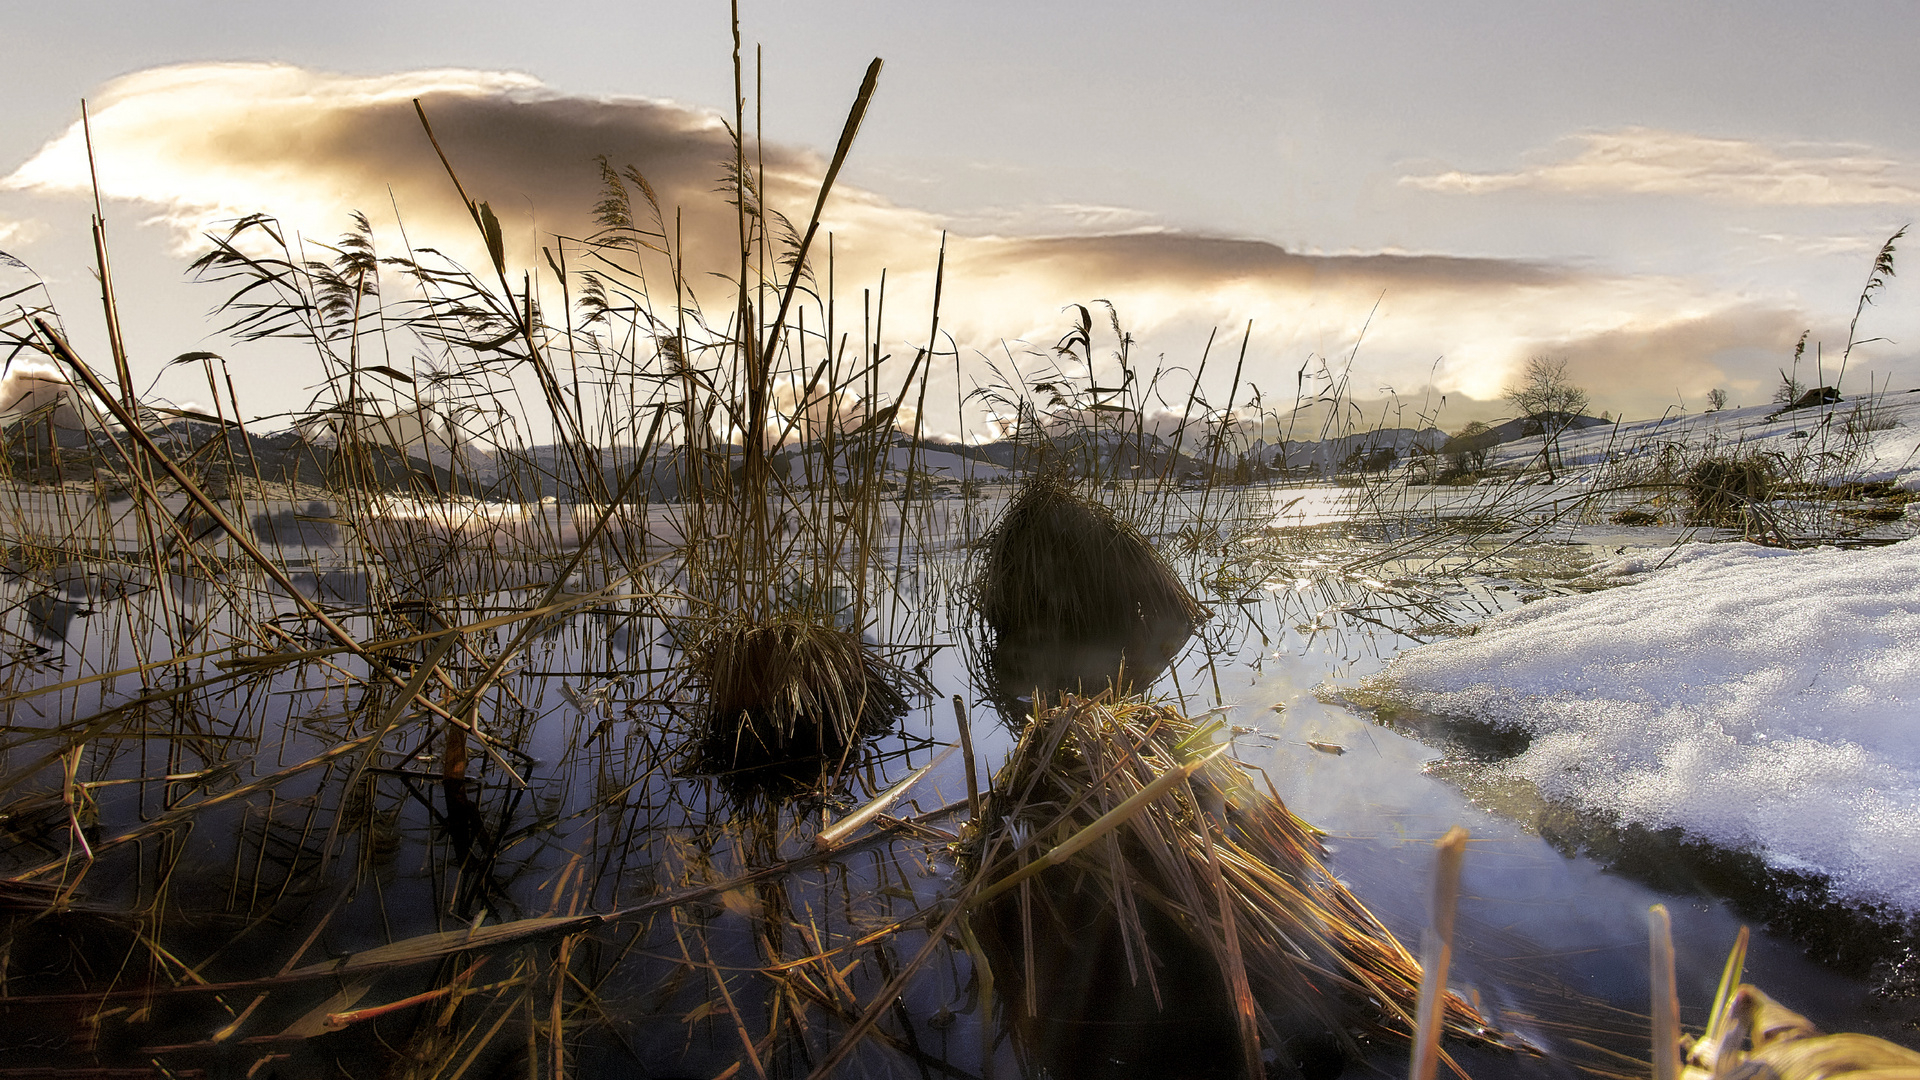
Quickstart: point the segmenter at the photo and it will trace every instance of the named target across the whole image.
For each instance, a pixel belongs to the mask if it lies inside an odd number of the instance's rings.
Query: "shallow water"
[[[963,698],[986,775],[1012,746],[954,598],[966,567],[964,551],[908,548],[897,600],[882,605],[871,639],[903,643],[901,666],[920,668],[932,693],[895,731],[872,741],[836,799],[743,803],[737,785],[656,765],[680,760],[685,724],[674,715],[678,652],[637,581],[539,634],[479,719],[508,749],[491,758],[474,751],[466,799],[438,791],[445,745],[432,722],[407,716],[398,753],[349,758],[199,816],[190,832],[156,833],[97,858],[77,895],[110,912],[169,896],[175,913],[141,917],[205,978],[240,980],[433,932],[548,913],[629,911],[675,886],[720,880],[808,852],[814,829],[903,777],[959,737],[951,697]],[[1275,492],[1275,524],[1311,527],[1236,570],[1208,578],[1202,597],[1217,613],[1153,691],[1235,724],[1235,756],[1265,770],[1292,810],[1330,833],[1330,867],[1410,945],[1425,917],[1433,840],[1457,823],[1471,830],[1453,978],[1507,1029],[1547,1055],[1471,1054],[1473,1076],[1538,1075],[1605,1058],[1580,1043],[1645,1058],[1646,906],[1664,902],[1674,913],[1683,1018],[1698,1024],[1741,920],[1714,896],[1663,894],[1581,856],[1568,856],[1430,771],[1442,753],[1328,701],[1416,639],[1564,585],[1586,553],[1566,543],[1511,549],[1498,539],[1379,562],[1380,543],[1329,534],[1353,507],[1353,488]],[[926,943],[924,908],[934,913],[955,872],[939,835],[900,833],[766,883],[726,890],[667,911],[616,919],[583,938],[568,962],[597,1005],[573,1016],[575,1065],[585,1074],[716,1074],[743,1059],[735,1017],[764,1033],[799,999],[844,1024]],[[176,804],[303,761],[365,728],[363,689],[310,664],[252,684],[154,701],[142,722],[168,738],[89,735],[76,777],[95,782],[93,842],[140,829]],[[290,604],[242,572],[223,582],[115,591],[72,583],[108,581],[104,563],[59,584],[94,607],[59,626],[24,603],[39,586],[17,580],[6,626],[49,651],[12,669],[15,692],[169,655],[168,618],[194,624],[189,639],[211,651],[248,623],[235,609]],[[977,1001],[966,954],[935,944],[942,954],[904,987],[884,1030],[907,1049],[865,1045],[855,1059],[879,1073],[936,1060],[973,1075],[982,1067]],[[57,763],[38,758],[32,734],[142,691],[125,678],[11,704],[8,770],[54,819],[6,857],[9,875],[58,858],[67,847]],[[1809,962],[1798,944],[1757,932],[1746,977],[1825,1026],[1895,1035],[1912,1019],[1899,1003],[1873,998],[1867,983]],[[284,554],[305,564],[295,586],[345,610],[348,629],[372,640],[418,617],[390,603],[409,566],[375,565],[305,533]],[[191,1068],[232,1059],[209,1014],[184,1009],[119,1031],[116,1054],[173,1045],[168,1061]],[[297,1068],[371,1055],[382,1041],[423,1039],[400,1015],[333,1034],[262,1044]],[[894,813],[952,830],[964,819],[965,768],[956,755],[910,791]],[[162,986],[180,980],[178,967],[128,943],[117,919],[102,916],[87,951],[98,965],[134,958]],[[835,941],[851,966],[801,990],[751,974],[782,958],[794,963]],[[515,579],[439,607],[440,617],[467,622],[529,603]],[[803,1073],[829,1037],[785,1034],[760,1048],[770,1072]],[[323,1001],[308,992],[264,1005],[237,1037],[272,1035]],[[72,992],[88,981],[51,969],[16,976],[10,994]],[[941,532],[952,536],[986,511],[974,500],[947,500]],[[326,644],[308,620],[282,619],[288,637],[250,650]],[[368,1004],[434,985],[415,970],[384,983]],[[1000,1075],[1017,1075],[1019,1059],[1004,1042],[993,1054]],[[212,657],[182,669],[207,678],[222,673]],[[444,659],[454,672],[483,667],[477,655]],[[517,1058],[496,1048],[482,1066],[508,1069]],[[40,1060],[63,1063],[82,1050],[64,1043]],[[594,588],[607,576],[590,572],[569,588]],[[1474,570],[1437,573],[1443,555]],[[164,773],[186,781],[114,783]],[[18,802],[8,829],[28,835]]]

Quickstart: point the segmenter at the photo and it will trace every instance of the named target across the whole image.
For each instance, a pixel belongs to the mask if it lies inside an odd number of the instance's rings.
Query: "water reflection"
[[[1171,996],[1177,1019],[1129,1012],[1107,990],[1131,979],[1082,939],[1035,959],[1090,988],[1072,1004],[1079,1036],[1022,1057],[983,1014],[971,959],[937,931],[953,884],[947,845],[965,816],[965,768],[953,757],[839,851],[816,852],[815,835],[924,764],[959,735],[949,695],[984,704],[1029,694],[972,637],[960,594],[965,552],[904,544],[900,595],[865,633],[917,647],[898,655],[935,693],[849,755],[840,783],[816,799],[745,791],[729,777],[682,768],[701,700],[682,675],[673,604],[623,592],[544,622],[496,682],[478,685],[519,624],[474,630],[431,665],[431,641],[413,640],[380,653],[402,682],[418,678],[443,705],[476,690],[458,724],[410,700],[244,564],[152,582],[120,561],[76,561],[22,583],[0,629],[69,642],[41,671],[8,667],[12,695],[176,656],[167,621],[189,613],[200,642],[244,648],[9,702],[0,923],[14,945],[0,1043],[24,1067],[66,1067],[79,1056],[177,1068],[276,1067],[290,1074],[356,1070],[395,1054],[525,1072],[530,1043],[580,1072],[716,1075],[755,1055],[770,1074],[803,1075],[870,1011],[877,1026],[846,1069],[1016,1074],[1037,1060],[1146,1060],[1219,1021],[1203,987]],[[1740,918],[1716,898],[1662,892],[1553,845],[1433,768],[1443,752],[1331,702],[1399,648],[1557,586],[1546,572],[1501,572],[1456,536],[1460,573],[1436,569],[1437,548],[1394,563],[1395,537],[1287,531],[1232,551],[1164,539],[1213,616],[1141,686],[1226,718],[1238,758],[1265,769],[1292,810],[1331,833],[1330,867],[1404,940],[1423,922],[1430,841],[1458,821],[1473,831],[1455,962],[1458,983],[1551,1056],[1469,1055],[1474,1077],[1554,1074],[1616,1054],[1645,1056],[1645,906],[1660,900],[1675,910],[1684,1005],[1703,1006]],[[563,565],[531,553],[510,569],[464,566],[472,549],[428,546],[403,529],[365,561],[324,539],[306,505],[271,510],[296,587],[372,643],[516,612]],[[1906,1020],[1865,984],[1808,961],[1798,944],[1759,934],[1749,976],[1827,1025],[1887,1032]],[[593,927],[558,922],[514,945],[405,962],[373,949],[578,914],[607,918]],[[306,1035],[301,1021],[435,993],[442,997]],[[311,974],[263,987],[255,979],[374,954],[363,981]],[[978,759],[989,777],[1011,747],[1010,731],[975,723]],[[629,572],[598,555],[579,572],[583,593]],[[125,973],[106,991],[79,964]],[[329,650],[297,664],[271,656]],[[1567,553],[1532,552],[1543,568]],[[1304,1069],[1314,1048],[1289,1048]]]

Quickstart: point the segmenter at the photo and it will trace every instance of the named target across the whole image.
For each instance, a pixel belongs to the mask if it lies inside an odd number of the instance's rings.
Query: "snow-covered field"
[[[1547,798],[1617,823],[1679,829],[1714,845],[1757,852],[1776,868],[1826,875],[1836,897],[1920,915],[1920,539],[1875,548],[1791,550],[1739,542],[1629,547],[1593,570],[1601,591],[1541,600],[1487,620],[1475,634],[1410,649],[1362,686],[1358,698],[1529,734],[1526,751],[1489,767],[1488,782],[1526,781]],[[1607,483],[1613,463],[1661,454],[1766,454],[1791,477],[1817,482],[1888,481],[1907,491],[1920,490],[1920,394],[1887,394],[1856,413],[1853,401],[1771,417],[1764,406],[1591,428],[1563,435],[1562,491]],[[1490,465],[1516,469],[1539,455],[1538,438],[1496,447]],[[1913,533],[1912,512],[1893,531]],[[1615,529],[1608,544],[1634,532]]]
[[[1612,459],[1656,456],[1672,446],[1694,453],[1771,453],[1814,474],[1844,473],[1848,481],[1892,481],[1909,490],[1920,490],[1920,392],[1848,400],[1833,406],[1807,408],[1770,418],[1776,406],[1758,406],[1703,413],[1675,413],[1663,417],[1567,431],[1559,439],[1560,453],[1575,480],[1592,476]],[[1495,467],[1519,467],[1537,459],[1542,445],[1537,437],[1499,445],[1488,462]]]
[[[1604,591],[1540,601],[1490,619],[1474,634],[1405,652],[1363,688],[1367,696],[1445,717],[1470,718],[1531,734],[1528,750],[1494,767],[1495,776],[1528,780],[1544,795],[1626,823],[1671,827],[1724,847],[1755,849],[1777,868],[1830,875],[1836,897],[1920,913],[1920,539],[1874,549],[1793,551],[1747,544],[1688,544],[1677,549],[1644,551],[1601,565],[1599,573],[1627,583]]]

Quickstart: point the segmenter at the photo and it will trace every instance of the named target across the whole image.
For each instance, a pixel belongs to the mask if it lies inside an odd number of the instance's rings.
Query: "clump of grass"
[[[1125,670],[1144,680],[1160,671],[1208,614],[1184,587],[1169,563],[1138,532],[1110,510],[1077,494],[1064,468],[1055,465],[1035,473],[1025,483],[991,533],[973,585],[977,610],[992,632],[999,657],[1052,657],[1054,664],[1022,665],[1046,689],[1073,689],[1074,678],[1114,680]],[[1030,689],[1035,682],[1013,682],[1008,690]],[[1015,675],[1002,664],[1002,676]]]
[[[1764,457],[1759,455],[1710,457],[1700,460],[1687,473],[1685,483],[1691,502],[1690,520],[1695,524],[1739,527],[1746,524],[1751,507],[1772,499],[1776,480],[1774,466]]]
[[[694,652],[694,669],[701,673],[706,694],[700,748],[704,763],[723,769],[752,769],[801,760],[840,762],[861,739],[884,730],[909,710],[900,686],[903,676],[866,646],[853,631],[797,614],[761,620],[736,619],[713,628]]]
[[[1055,1075],[1156,1074],[1177,1063],[1185,1074],[1260,1074],[1263,1046],[1316,1075],[1332,1075],[1371,1038],[1405,1042],[1413,1031],[1422,965],[1325,867],[1318,834],[1211,742],[1223,723],[1198,724],[1162,704],[1066,698],[1030,723],[1001,773],[963,852],[963,867],[978,890],[969,930],[987,969],[982,980],[999,994],[1021,1046]],[[1485,1041],[1491,1036],[1479,1014],[1457,995],[1445,996],[1445,1028],[1451,1035]]]

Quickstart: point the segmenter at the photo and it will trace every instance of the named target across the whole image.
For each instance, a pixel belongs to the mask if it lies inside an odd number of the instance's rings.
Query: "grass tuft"
[[[691,663],[707,695],[700,749],[704,764],[721,769],[752,769],[805,759],[839,763],[862,738],[883,731],[908,711],[900,673],[880,659],[850,630],[802,616],[776,616],[763,622],[741,618],[721,624],[692,652]]]
[[[996,671],[1004,688],[1017,694],[1038,685],[1043,689],[1078,689],[1081,680],[1097,687],[1116,680],[1123,666],[1133,680],[1149,680],[1162,669],[1207,615],[1167,562],[1141,534],[1108,509],[1079,495],[1062,467],[1043,468],[1027,480],[989,536],[973,587],[977,608],[993,635],[997,650]]]
[[[1261,1060],[1262,1046],[1301,1063],[1358,1058],[1361,1038],[1409,1039],[1422,975],[1419,961],[1325,868],[1319,835],[1226,755],[1207,757],[1220,723],[1201,725],[1166,707],[1131,698],[1115,702],[1068,697],[1030,723],[999,775],[978,824],[962,850],[964,871],[985,898],[970,922],[1018,1043],[1044,1070],[1058,1076],[1239,1074],[1243,1062]],[[1447,1033],[1482,1041],[1492,1036],[1479,1013],[1451,992],[1444,1001]],[[1142,792],[1184,769],[1192,776],[1140,805]]]
[[[1773,464],[1760,455],[1708,457],[1698,462],[1687,473],[1685,485],[1691,500],[1691,520],[1693,524],[1739,527],[1746,524],[1749,508],[1772,499],[1776,479]]]

